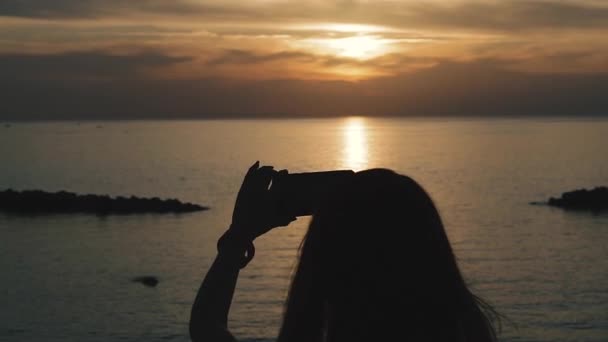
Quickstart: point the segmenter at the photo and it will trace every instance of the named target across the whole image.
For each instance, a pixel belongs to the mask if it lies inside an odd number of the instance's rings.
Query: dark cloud
[[[395,53],[383,55],[374,58],[363,60],[352,58],[327,55],[320,57],[317,62],[326,67],[333,67],[344,66],[372,68],[378,70],[389,72],[397,72],[401,70],[423,65],[429,66],[443,62],[444,58],[420,56],[412,56]]]
[[[408,74],[356,82],[336,82],[292,80],[227,82],[221,79],[179,80],[156,80],[134,75],[128,77],[93,81],[86,79],[12,79],[0,76],[0,91],[3,95],[0,111],[0,118],[6,120],[51,119],[100,119],[243,117],[282,116],[291,117],[328,116],[357,114],[375,116],[449,115],[476,115],[481,116],[516,115],[608,115],[608,74],[525,73],[509,70],[503,61],[484,60],[467,63],[442,62],[433,67]],[[0,60],[0,74],[6,75],[8,68],[14,68],[15,64],[7,64]]]
[[[29,26],[13,27],[6,27],[0,31],[0,40],[20,42],[79,42],[126,39],[135,40],[139,41],[146,38],[157,38],[165,35],[192,34],[192,30],[163,27],[148,25],[102,25],[90,27],[80,27],[76,29],[74,27],[55,25],[46,23]]]
[[[272,23],[300,21],[309,22],[349,22],[387,25],[404,28],[448,28],[501,31],[515,30],[575,28],[608,28],[608,6],[599,6],[598,2],[580,1],[536,0],[501,1],[490,0],[484,1],[479,0],[446,2],[422,2],[418,1],[388,2],[331,1],[321,2],[289,1],[276,4],[261,4],[249,3],[245,5],[227,4],[210,4],[204,2],[154,0],[125,1],[121,0],[1,0],[0,5],[0,16],[49,18],[113,17],[132,14],[151,14],[163,16],[175,16],[199,20],[219,21],[228,20],[234,21]]]
[[[221,55],[208,61],[208,65],[214,65],[212,66],[231,64],[256,64],[282,60],[293,60],[314,61],[315,59],[314,55],[303,52],[289,51],[285,51],[267,54],[257,54],[250,51],[237,49],[229,49],[224,51]]]
[[[406,3],[392,2],[362,4],[340,16],[348,18],[352,21],[405,28],[450,29],[462,29],[492,31],[530,30],[535,29],[608,28],[608,6],[601,6],[584,1],[532,0],[504,1],[487,1],[474,0],[470,1],[450,1],[429,3],[420,1],[414,1]]]
[[[412,65],[416,66],[434,64],[441,62],[443,60],[438,58],[410,56],[399,54],[389,54],[365,60],[354,58],[329,55],[322,55],[310,53],[303,51],[284,51],[266,54],[262,53],[255,53],[247,50],[235,49],[230,49],[224,51],[218,56],[208,61],[207,65],[213,66],[224,65],[252,65],[278,61],[288,63],[299,62],[308,63],[323,67],[338,67],[343,66],[372,68],[377,70],[392,71],[401,69]]]
[[[189,15],[196,13],[207,15],[226,15],[234,11],[220,7],[175,0],[168,1],[164,0],[139,0],[135,1],[113,0],[2,0],[0,3],[0,16],[24,17],[37,18],[84,18],[113,16],[121,14],[139,13],[142,14],[158,14]]]
[[[63,80],[86,79],[94,80],[123,78],[128,77],[143,77],[142,70],[167,66],[182,62],[189,61],[191,57],[173,57],[157,52],[151,51],[128,55],[121,55],[109,54],[105,52],[87,51],[56,54],[10,54],[0,55],[0,78],[7,80],[55,80],[59,81]]]
[[[583,28],[608,27],[608,7],[602,7],[579,1],[575,2],[538,0],[520,0],[516,1],[482,2],[467,2],[457,5],[438,5],[430,6],[420,3],[411,7],[411,13],[403,16],[420,25],[424,25],[421,20],[425,21],[427,25],[434,27],[443,27],[448,28],[452,27],[488,30],[517,30],[539,28]]]

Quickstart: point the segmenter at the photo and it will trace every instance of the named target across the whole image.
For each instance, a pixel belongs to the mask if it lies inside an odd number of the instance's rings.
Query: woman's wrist
[[[245,267],[253,258],[255,252],[255,248],[251,239],[248,238],[231,227],[221,236],[217,243],[218,254],[224,256],[232,258],[239,258],[241,262],[241,268]]]
[[[238,250],[241,249],[244,251],[253,239],[243,234],[244,229],[240,228],[232,224],[223,234],[218,241],[218,249],[225,248],[234,249]]]

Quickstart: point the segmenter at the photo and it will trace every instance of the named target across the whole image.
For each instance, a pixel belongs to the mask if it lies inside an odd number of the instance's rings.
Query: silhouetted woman
[[[290,288],[278,342],[338,342],[377,341],[483,342],[496,340],[493,324],[494,311],[468,289],[460,272],[437,210],[427,193],[412,179],[384,169],[374,169],[356,173],[351,182],[335,191],[314,215],[301,247],[299,263]],[[273,209],[268,187],[276,172],[270,167],[260,167],[257,162],[248,171],[236,201],[232,225],[218,243],[218,254],[200,289],[192,309],[190,332],[193,341],[236,341],[227,329],[228,313],[240,267],[253,257],[252,240],[273,228],[288,224],[296,218],[277,216]]]

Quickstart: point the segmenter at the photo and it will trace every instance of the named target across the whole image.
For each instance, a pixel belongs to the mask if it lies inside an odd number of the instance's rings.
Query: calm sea
[[[13,123],[10,127],[0,126],[0,188],[66,190],[82,193],[173,197],[213,207],[211,211],[181,215],[97,216],[67,215],[28,217],[0,216],[0,341],[188,341],[189,310],[197,289],[214,256],[216,240],[228,224],[234,199],[245,170],[256,160],[293,172],[384,167],[412,176],[428,190],[439,207],[462,270],[473,289],[510,320],[503,325],[501,341],[608,341],[608,216],[569,212],[530,204],[575,188],[608,185],[608,119],[381,119],[347,118],[316,120]],[[271,341],[277,334],[283,303],[298,247],[309,220],[303,218],[288,228],[274,231],[256,241],[258,252],[253,262],[241,274],[229,324],[232,330],[242,340]],[[161,281],[155,289],[130,282],[138,275],[157,275]]]

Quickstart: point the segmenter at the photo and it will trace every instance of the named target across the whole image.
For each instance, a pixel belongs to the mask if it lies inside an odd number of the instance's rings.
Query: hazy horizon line
[[[511,114],[482,115],[450,114],[444,115],[440,114],[382,115],[373,115],[357,114],[349,115],[345,114],[327,115],[312,115],[308,116],[300,115],[288,115],[274,114],[250,116],[246,114],[222,116],[221,115],[199,116],[151,117],[126,117],[122,118],[116,117],[99,117],[77,118],[73,117],[39,118],[26,118],[16,119],[12,118],[0,119],[0,124],[4,125],[16,123],[47,123],[70,122],[80,123],[101,122],[125,122],[130,121],[134,122],[153,121],[235,121],[278,120],[313,120],[351,118],[382,119],[478,119],[493,120],[516,119],[547,119],[551,118],[568,119],[576,121],[590,119],[608,119],[608,113],[604,114]]]

